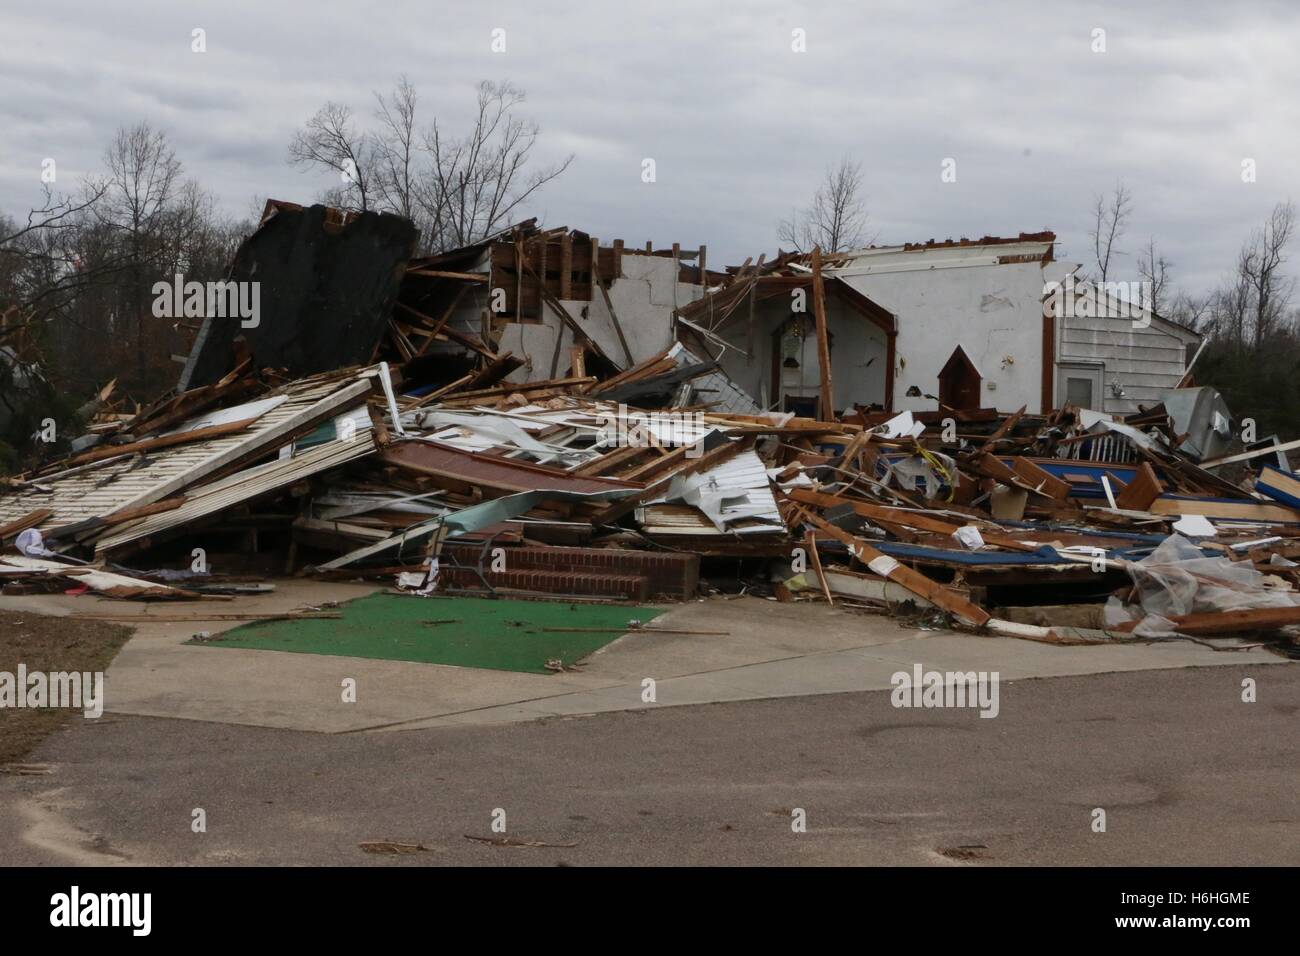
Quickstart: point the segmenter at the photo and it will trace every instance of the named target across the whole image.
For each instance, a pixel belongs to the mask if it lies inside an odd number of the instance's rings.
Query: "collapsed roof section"
[[[267,202],[259,228],[240,245],[228,274],[227,282],[256,284],[256,315],[205,315],[179,383],[179,391],[217,381],[235,365],[236,339],[243,337],[260,367],[280,368],[295,377],[366,363],[388,322],[405,267],[413,253],[418,235],[414,224],[402,217],[385,213],[346,213],[320,205],[306,207],[274,199]]]

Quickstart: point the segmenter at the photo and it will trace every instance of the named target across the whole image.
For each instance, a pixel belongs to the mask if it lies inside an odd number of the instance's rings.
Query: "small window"
[[[1068,376],[1066,380],[1066,402],[1081,408],[1092,408],[1093,396],[1093,379],[1089,378]]]

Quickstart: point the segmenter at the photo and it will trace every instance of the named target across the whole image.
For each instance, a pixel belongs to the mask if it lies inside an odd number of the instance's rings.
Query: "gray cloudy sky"
[[[245,214],[254,195],[309,201],[332,181],[286,165],[286,146],[294,129],[330,98],[362,112],[404,71],[420,91],[424,118],[467,119],[479,79],[507,79],[527,90],[526,113],[543,127],[538,153],[544,159],[576,152],[575,164],[529,210],[550,225],[568,225],[633,244],[708,243],[713,266],[776,250],[775,222],[808,199],[826,165],[845,153],[863,162],[872,230],[883,243],[1054,229],[1064,258],[1086,260],[1090,197],[1124,179],[1136,197],[1121,270],[1135,279],[1137,248],[1152,234],[1175,264],[1174,285],[1196,293],[1217,282],[1240,244],[1276,201],[1300,195],[1300,3],[1287,3],[834,2],[565,3],[296,0],[9,2],[0,17],[0,210],[22,213],[38,199],[41,159],[55,157],[62,187],[97,169],[114,128],[147,119],[168,133],[185,168],[234,215]],[[206,29],[207,53],[191,53],[191,30]],[[957,183],[939,180],[944,157],[957,161]],[[657,161],[657,183],[640,181],[644,157]],[[506,29],[506,53],[491,52],[491,30]],[[1242,183],[1242,159],[1257,161],[1257,182]],[[793,29],[806,30],[807,52],[791,52]],[[1092,30],[1106,30],[1106,53],[1092,53]]]

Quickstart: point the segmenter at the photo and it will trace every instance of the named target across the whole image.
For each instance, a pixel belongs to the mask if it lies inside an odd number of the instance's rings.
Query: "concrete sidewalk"
[[[889,689],[891,676],[916,664],[942,671],[999,671],[1002,681],[1151,669],[1285,661],[1263,650],[1219,652],[1188,642],[1119,646],[1058,647],[1019,640],[904,628],[886,616],[837,610],[818,604],[785,604],[750,598],[705,600],[673,606],[653,623],[658,628],[728,631],[728,636],[628,634],[586,658],[580,671],[543,675],[418,663],[186,645],[196,630],[218,632],[238,626],[238,622],[141,623],[106,675],[107,712],[332,733],[511,723],[545,717],[706,703]],[[374,586],[292,579],[278,581],[275,593],[210,604],[212,612],[274,613],[374,593]],[[84,596],[0,597],[0,608],[46,614],[202,613],[195,603],[142,604]],[[356,703],[342,701],[343,680],[356,680]],[[643,680],[655,680],[655,703],[643,702]],[[430,617],[437,617],[438,599],[429,599]]]

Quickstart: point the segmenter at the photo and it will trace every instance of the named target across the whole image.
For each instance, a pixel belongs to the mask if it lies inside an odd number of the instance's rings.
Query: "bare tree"
[[[77,195],[56,195],[48,184],[44,187],[42,204],[29,210],[23,222],[0,214],[0,346],[6,339],[16,337],[33,324],[44,321],[63,304],[73,298],[100,274],[100,270],[86,268],[78,253],[79,240],[87,217],[109,188],[103,179],[85,179]]]
[[[818,245],[824,252],[836,252],[859,247],[866,243],[865,232],[867,221],[861,164],[852,162],[846,155],[837,166],[829,167],[808,208],[794,213],[778,224],[778,236],[781,241],[790,243],[798,251],[807,251]]]
[[[1165,308],[1168,314],[1162,316],[1195,332],[1208,335],[1212,330],[1215,300],[1213,295],[1196,296],[1181,292],[1172,297]]]
[[[150,342],[147,329],[152,313],[146,302],[146,289],[156,278],[157,269],[169,255],[170,242],[176,234],[173,228],[174,203],[182,187],[180,179],[182,167],[164,133],[143,122],[133,127],[119,129],[105,155],[108,172],[108,188],[103,201],[94,208],[101,223],[121,236],[128,275],[126,282],[119,287],[115,312],[116,323],[134,331],[137,384],[145,386],[149,380],[147,356]]]
[[[1112,266],[1112,260],[1122,254],[1115,245],[1125,234],[1132,211],[1132,197],[1124,184],[1119,181],[1110,197],[1098,194],[1095,198],[1090,236],[1094,246],[1094,253],[1099,281],[1105,283]]]
[[[1169,287],[1169,278],[1173,263],[1157,252],[1154,238],[1149,238],[1146,248],[1139,253],[1138,264],[1139,272],[1149,292],[1149,301],[1145,304],[1153,314],[1163,316],[1165,305],[1166,293]]]
[[[325,193],[322,201],[351,208],[388,210],[411,219],[421,228],[423,250],[435,252],[473,243],[505,227],[534,193],[566,170],[574,155],[541,169],[529,162],[540,132],[538,125],[517,115],[526,94],[507,82],[477,84],[475,122],[467,135],[458,138],[436,118],[422,130],[417,117],[418,93],[407,77],[400,76],[389,95],[375,93],[374,132],[355,127],[352,114],[346,106],[328,102],[294,138],[289,147],[290,163],[306,167],[323,167],[343,174],[343,186]]]
[[[93,206],[107,192],[108,184],[101,180],[87,180],[80,196],[74,197],[55,194],[48,184],[43,187],[43,201],[41,206],[32,208],[28,213],[23,224],[6,217],[0,222],[0,248],[12,247],[26,236],[40,231],[69,229],[76,228],[78,214]]]
[[[318,166],[338,172],[342,181],[341,193],[347,200],[346,205],[365,211],[370,207],[373,142],[370,136],[354,127],[350,107],[329,101],[293,136],[289,145],[289,162],[300,167]]]
[[[1285,249],[1294,234],[1296,223],[1296,210],[1293,202],[1287,201],[1276,205],[1263,225],[1255,230],[1241,251],[1238,262],[1239,281],[1249,290],[1252,323],[1253,345],[1258,348],[1279,324],[1288,307],[1294,288],[1294,280],[1281,274],[1279,270],[1286,260]]]
[[[402,74],[388,98],[375,92],[377,106],[375,114],[381,128],[373,140],[373,155],[374,163],[373,188],[382,205],[407,218],[415,219],[415,192],[419,144],[416,131],[416,108],[418,99],[416,91],[406,76]]]
[[[477,86],[477,112],[472,130],[463,139],[448,135],[436,119],[426,132],[423,145],[431,164],[415,188],[415,198],[427,222],[426,244],[436,251],[474,243],[507,225],[518,208],[541,187],[563,173],[575,158],[571,154],[557,164],[530,171],[527,167],[540,130],[536,124],[516,116],[516,109],[525,99],[524,92],[510,84],[485,81]]]

